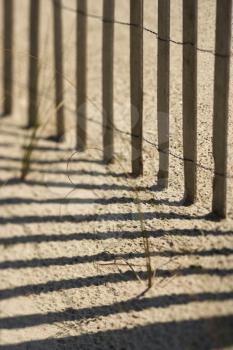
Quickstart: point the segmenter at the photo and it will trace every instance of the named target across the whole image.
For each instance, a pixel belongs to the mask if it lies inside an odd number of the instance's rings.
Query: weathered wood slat
[[[228,125],[229,93],[230,69],[231,30],[232,14],[232,0],[217,0],[216,36],[216,40],[215,75],[214,100],[214,110],[213,133],[213,153],[215,168],[213,187],[213,196],[212,209],[214,213],[221,217],[226,217],[227,209],[226,201],[227,189],[227,147]]]
[[[63,36],[62,27],[61,1],[62,0],[54,0],[53,2],[54,22],[53,20],[54,28],[54,56],[55,78],[55,98],[56,118],[56,122],[57,132],[56,136],[58,141],[61,141],[64,136],[65,131],[64,124],[64,106],[63,83],[63,49],[62,44],[63,46],[62,40]]]
[[[196,165],[197,159],[197,49],[197,44],[198,0],[183,0],[183,43],[184,41],[183,50],[183,149],[184,159],[185,199],[186,204],[191,204],[195,202],[197,190],[197,169]]]
[[[40,6],[40,0],[30,0],[30,18],[29,41],[29,65],[28,100],[28,127],[35,127],[38,123],[38,89],[39,67],[39,28]]]
[[[4,0],[3,7],[4,5],[4,23],[3,28],[4,32],[3,37],[4,52],[3,59],[3,95],[4,93],[3,100],[3,115],[7,115],[11,114],[12,110],[13,92],[13,30],[14,26],[13,19],[13,0]]]
[[[87,79],[87,19],[86,15],[87,9],[87,0],[77,0],[77,70],[77,74],[76,78],[77,82],[77,101],[76,105],[77,111],[77,149],[80,151],[84,151],[86,147],[87,138],[86,131],[87,126],[86,119],[86,111],[87,105],[86,101]]]
[[[158,54],[157,77],[157,109],[158,131],[159,159],[158,185],[164,188],[168,187],[169,163],[169,116],[170,72],[170,41],[169,43],[170,35],[170,0],[158,0]]]
[[[132,137],[131,141],[132,151],[132,176],[139,176],[143,174],[143,157],[142,153],[143,139],[143,0],[130,0],[130,20],[131,24],[130,29],[130,69],[131,91],[131,129]]]
[[[104,162],[109,163],[113,161],[114,146],[113,133],[114,128],[113,125],[113,105],[114,73],[114,24],[115,0],[104,0],[103,5],[103,41],[102,64],[102,77],[103,99],[103,154]]]

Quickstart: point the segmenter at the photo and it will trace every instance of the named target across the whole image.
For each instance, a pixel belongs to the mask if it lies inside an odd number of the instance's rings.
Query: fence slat
[[[114,67],[113,68],[114,60],[114,24],[115,0],[104,0],[103,5],[103,41],[102,64],[102,72],[103,104],[103,154],[104,162],[109,163],[113,161],[114,146],[113,135],[113,89]]]
[[[64,111],[63,80],[63,62],[62,39],[63,35],[62,30],[62,25],[61,4],[61,0],[53,0],[54,22],[53,20],[54,28],[54,54],[55,76],[55,97],[56,119],[57,134],[56,136],[58,141],[62,141],[62,136],[63,138],[65,130],[64,127]]]
[[[143,174],[142,137],[143,139],[143,0],[130,0],[130,19],[131,23],[130,30],[130,70],[131,92],[131,129],[132,137],[131,141],[132,151],[132,176],[139,176]]]
[[[87,18],[85,15],[87,11],[87,0],[77,0],[77,78],[77,100],[76,104],[77,112],[77,149],[80,151],[84,151],[86,147],[86,101],[87,79]]]
[[[170,0],[158,0],[158,55],[157,78],[157,107],[158,129],[159,158],[158,185],[164,188],[168,187],[169,163],[169,104],[170,82],[170,41],[169,43],[170,35]]]
[[[3,100],[3,115],[5,116],[11,114],[12,110],[13,90],[13,83],[12,85],[13,79],[13,0],[4,0],[4,34],[3,43],[4,47],[3,68],[3,95],[4,93]]]
[[[197,16],[198,0],[183,0],[183,43],[184,41],[183,50],[183,146],[184,160],[185,196],[185,200],[186,204],[191,204],[195,202],[197,189],[197,171],[196,167],[197,157],[197,53],[196,49],[197,45]]]
[[[28,104],[29,102],[28,111],[28,127],[35,127],[38,123],[38,87],[39,65],[39,20],[40,14],[39,12],[40,8],[39,3],[40,5],[40,0],[30,0],[30,22],[29,45],[30,45],[29,52],[29,80],[28,89],[29,87],[28,96]]]
[[[231,29],[232,13],[232,0],[217,0],[216,37],[216,44],[215,71],[214,104],[213,138],[213,153],[215,168],[215,172],[213,186],[213,196],[212,209],[214,213],[221,217],[226,217],[227,208],[226,203],[227,181],[226,177],[227,173],[227,146],[228,124],[229,94],[230,68]]]

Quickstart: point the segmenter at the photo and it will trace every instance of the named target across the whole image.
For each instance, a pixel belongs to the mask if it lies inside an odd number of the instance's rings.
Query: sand
[[[101,21],[89,18],[88,63],[88,148],[86,152],[73,154],[75,145],[75,13],[64,11],[64,30],[66,129],[66,141],[60,145],[46,139],[54,130],[52,38],[52,16],[50,0],[42,0],[41,63],[40,100],[40,117],[44,128],[39,130],[31,162],[31,170],[25,182],[19,180],[25,148],[29,142],[31,131],[23,128],[27,120],[27,21],[28,0],[16,1],[15,78],[14,115],[0,120],[0,160],[1,174],[0,203],[1,207],[0,230],[0,349],[8,350],[137,349],[185,350],[194,349],[233,349],[233,214],[232,179],[229,179],[228,218],[217,222],[208,217],[211,207],[212,170],[207,171],[198,167],[198,201],[194,206],[183,207],[183,162],[171,156],[169,189],[161,192],[156,186],[156,175],[158,168],[158,151],[148,143],[144,142],[144,177],[130,180],[125,174],[130,171],[130,138],[116,131],[115,136],[116,162],[107,167],[102,163],[101,134]],[[212,169],[213,162],[211,153],[214,55],[198,52],[198,162]],[[123,131],[130,131],[129,74],[129,30],[127,26],[116,25],[115,70],[115,125]],[[144,98],[144,136],[148,141],[157,143],[156,118],[156,65],[157,39],[151,34],[145,31]],[[182,157],[182,46],[171,44],[171,153]],[[214,49],[214,37],[215,1],[201,0],[199,6],[199,47]],[[182,0],[172,0],[172,38],[182,41]],[[143,242],[142,224],[144,225],[151,247],[151,262],[155,274],[152,288],[148,291]],[[145,26],[153,30],[157,28],[156,1],[145,0]],[[116,18],[128,22],[129,1],[116,0]],[[102,1],[89,0],[89,13],[101,14]],[[233,176],[233,165],[231,153],[233,142],[229,136],[229,176]],[[233,130],[233,92],[231,88],[230,105],[230,136]],[[67,6],[75,8],[75,0],[66,1]]]

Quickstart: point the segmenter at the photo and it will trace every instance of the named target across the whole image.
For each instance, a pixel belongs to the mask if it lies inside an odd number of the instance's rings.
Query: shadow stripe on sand
[[[233,345],[233,314],[224,316],[205,318],[194,320],[187,320],[167,322],[160,322],[136,327],[128,329],[127,327],[121,329],[100,331],[95,333],[88,333],[77,336],[73,336],[61,338],[52,338],[41,340],[35,340],[7,345],[0,345],[0,350],[76,350],[80,349],[85,350],[96,350],[123,349],[130,350],[134,349],[161,350],[203,350],[218,349],[231,346]]]

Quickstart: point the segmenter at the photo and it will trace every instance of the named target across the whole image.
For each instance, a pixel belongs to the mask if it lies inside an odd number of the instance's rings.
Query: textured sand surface
[[[198,202],[190,207],[182,207],[183,189],[183,163],[171,155],[170,189],[162,192],[156,189],[156,175],[158,163],[158,151],[148,143],[144,142],[145,176],[137,180],[129,179],[124,174],[130,170],[130,138],[124,134],[116,133],[116,162],[107,168],[101,163],[101,21],[89,18],[88,61],[88,152],[75,155],[66,167],[75,145],[75,66],[75,13],[64,11],[64,33],[66,124],[66,142],[58,145],[45,139],[54,131],[52,36],[52,16],[50,0],[42,0],[43,24],[41,34],[41,48],[40,115],[44,129],[40,130],[32,157],[30,174],[25,182],[19,181],[22,159],[32,131],[22,129],[27,119],[27,58],[28,0],[17,0],[16,5],[15,76],[15,101],[14,116],[0,120],[0,163],[1,171],[0,204],[1,208],[0,227],[0,349],[8,350],[137,349],[185,350],[194,349],[233,349],[233,216],[232,179],[229,180],[228,219],[218,222],[207,218],[211,205],[211,186],[213,172],[198,168]],[[198,83],[198,162],[212,169],[213,165],[211,153],[214,55],[199,52]],[[116,24],[115,71],[115,124],[120,130],[130,131],[129,74],[129,27]],[[151,34],[145,31],[144,100],[144,135],[147,140],[157,143],[156,120],[156,65],[157,39]],[[182,157],[182,45],[171,44],[171,153]],[[215,0],[201,0],[199,6],[199,48],[214,49]],[[143,213],[143,223],[150,239],[152,262],[155,273],[153,287],[140,297],[147,287],[140,214]],[[172,39],[182,41],[182,0],[172,0]],[[157,1],[145,0],[145,26],[157,31]],[[129,0],[116,0],[116,19],[129,22]],[[229,176],[233,176],[232,146],[233,94],[231,78],[229,149]],[[102,1],[89,0],[89,12],[101,15]],[[63,3],[75,8],[75,0],[64,0]]]

